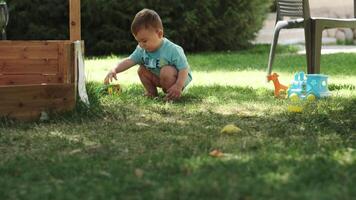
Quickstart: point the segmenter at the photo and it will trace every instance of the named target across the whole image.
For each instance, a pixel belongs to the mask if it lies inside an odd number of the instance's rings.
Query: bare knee
[[[145,87],[160,87],[160,82],[159,77],[155,75],[150,71],[148,69],[141,65],[138,69],[137,73],[142,83]]]
[[[160,71],[160,85],[161,85],[163,90],[167,90],[173,85],[174,85],[177,79],[178,71],[172,66],[164,66]]]

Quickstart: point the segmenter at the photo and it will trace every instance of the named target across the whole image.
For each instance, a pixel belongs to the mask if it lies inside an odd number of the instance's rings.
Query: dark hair
[[[160,17],[154,10],[148,9],[145,8],[137,13],[131,25],[131,30],[132,34],[136,35],[140,29],[145,28],[147,28],[146,29],[151,27],[157,29],[162,29],[163,31],[163,27],[162,22]]]

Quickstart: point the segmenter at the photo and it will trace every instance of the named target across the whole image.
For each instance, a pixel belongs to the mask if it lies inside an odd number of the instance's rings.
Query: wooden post
[[[70,33],[70,40],[72,41],[81,40],[81,17],[80,12],[81,14],[80,5],[80,0],[69,0],[69,13],[70,19],[69,23]]]

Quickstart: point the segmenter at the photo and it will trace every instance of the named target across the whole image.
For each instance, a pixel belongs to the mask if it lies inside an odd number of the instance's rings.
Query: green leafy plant
[[[165,36],[180,45],[187,51],[206,51],[243,49],[249,46],[251,41],[254,39],[263,22],[271,4],[270,0],[261,1],[259,0],[229,0],[221,1],[215,0],[207,1],[173,0],[160,1],[156,0],[148,0],[136,2],[129,0],[109,0],[105,1],[99,0],[86,0],[82,2],[82,36],[86,43],[86,51],[87,55],[104,55],[131,52],[137,44],[130,32],[130,26],[133,18],[138,11],[144,8],[151,8],[156,10],[162,18],[165,30]],[[8,37],[12,39],[68,39],[68,1],[58,0],[20,0],[22,1],[8,0],[11,2],[12,16],[12,22],[8,28]],[[45,15],[47,20],[42,20]]]

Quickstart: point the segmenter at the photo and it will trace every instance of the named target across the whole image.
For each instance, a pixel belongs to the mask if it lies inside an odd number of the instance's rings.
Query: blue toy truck
[[[294,75],[294,80],[292,81],[290,86],[288,90],[288,97],[295,96],[297,96],[302,99],[306,98],[309,100],[313,100],[316,98],[321,98],[330,96],[331,94],[328,89],[328,76],[321,74],[309,74],[305,75],[304,72],[299,72]]]

